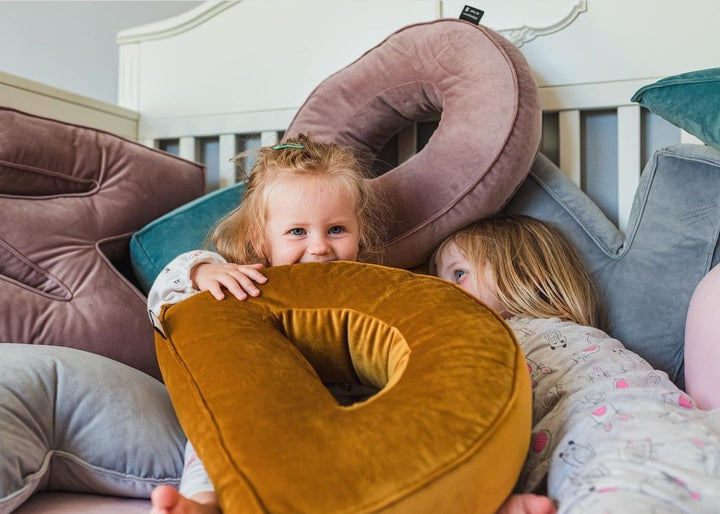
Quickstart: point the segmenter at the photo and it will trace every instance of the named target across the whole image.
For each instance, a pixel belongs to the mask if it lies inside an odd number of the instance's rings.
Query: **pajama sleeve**
[[[191,269],[199,264],[206,263],[214,263],[223,264],[227,262],[223,257],[214,252],[198,250],[194,250],[180,255],[171,261],[160,273],[154,282],[148,294],[148,309],[154,324],[162,305],[177,303],[199,292],[193,286],[190,276]]]
[[[184,459],[184,467],[179,490],[182,495],[189,498],[200,492],[206,492],[214,491],[214,487],[202,463],[189,440],[186,445]]]

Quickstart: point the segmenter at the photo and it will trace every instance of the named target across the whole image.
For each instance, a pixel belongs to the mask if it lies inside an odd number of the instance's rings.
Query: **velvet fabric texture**
[[[441,114],[440,124],[424,148],[410,159],[371,182],[391,200],[395,216],[388,223],[388,239],[384,264],[410,269],[426,261],[431,251],[449,234],[475,220],[497,212],[503,207],[527,175],[539,145],[541,133],[541,115],[537,87],[526,61],[518,49],[503,37],[487,28],[459,20],[443,19],[409,26],[398,31],[353,63],[328,78],[315,89],[300,109],[286,132],[287,137],[305,132],[353,149],[360,153],[373,158],[393,136],[413,122]]]
[[[162,372],[182,425],[204,463],[215,486],[224,512],[494,512],[512,490],[524,460],[530,434],[531,392],[525,361],[509,327],[491,310],[453,284],[434,278],[379,266],[346,262],[302,264],[270,268],[260,297],[241,302],[229,297],[221,302],[203,292],[160,312],[167,340],[156,334],[156,345]],[[345,407],[338,404],[321,382],[338,381],[376,386],[380,391],[366,401]]]
[[[140,498],[147,498],[155,487],[162,484],[179,485],[183,464],[184,435],[176,417],[165,387],[155,379],[126,365],[98,355],[71,348],[10,343],[0,345],[0,446],[0,513],[11,513],[36,492],[58,490]]]
[[[601,327],[658,369],[665,371],[678,386],[684,387],[683,346],[686,315],[692,294],[697,284],[720,259],[718,240],[720,232],[720,152],[711,147],[686,144],[669,147],[656,152],[643,171],[631,212],[626,234],[621,233],[604,215],[596,205],[544,156],[539,155],[527,180],[506,208],[506,212],[524,213],[546,221],[557,227],[573,242],[591,273],[600,294],[605,317]]]
[[[130,252],[132,268],[142,291],[147,294],[160,271],[174,258],[183,253],[205,246],[207,236],[211,229],[222,217],[240,204],[245,187],[245,183],[239,183],[207,194],[160,217],[133,234],[130,243]]]
[[[698,138],[706,144],[720,150],[720,68],[709,68],[667,77],[645,86],[638,90],[630,100],[640,103],[654,113]]]
[[[128,262],[128,244],[132,233],[159,216],[201,195],[204,188],[204,170],[201,166],[101,131],[42,118],[0,107],[0,313],[0,342],[24,343],[73,347],[104,355],[160,378],[154,352],[152,330],[146,315],[146,299],[112,264]]]
[[[549,222],[562,231],[577,247],[600,292],[604,318],[602,327],[656,367],[668,373],[677,386],[684,387],[683,350],[685,318],[692,292],[700,280],[720,259],[718,236],[720,232],[720,153],[713,148],[696,145],[676,145],[657,152],[644,170],[631,214],[627,235],[620,232],[591,199],[580,190],[544,155],[537,155],[530,175],[503,211],[530,215]],[[163,220],[146,236],[161,248],[150,256],[172,253],[176,241],[166,237],[178,226]],[[222,211],[227,207],[219,199],[208,197],[181,211],[186,220],[191,220],[196,209],[200,216],[212,211]],[[198,235],[195,241],[186,243],[198,248],[203,239]],[[156,269],[166,264],[161,257],[157,262]],[[167,244],[172,250],[161,250]]]
[[[677,145],[658,151],[643,172],[631,216],[627,235],[620,232],[591,199],[581,191],[552,163],[544,155],[538,155],[529,176],[503,211],[527,214],[550,222],[572,240],[589,269],[600,292],[604,316],[603,328],[658,368],[668,373],[677,385],[684,387],[683,352],[685,317],[692,292],[700,280],[720,259],[718,244],[720,223],[720,153],[712,148],[695,145]],[[160,220],[140,238],[144,246],[158,250],[145,253],[151,257],[173,254],[176,241],[167,236],[178,229],[171,213],[167,219]],[[218,198],[208,196],[179,211],[184,220],[193,220],[195,211],[201,217],[215,211],[219,217],[228,206]],[[195,240],[184,242],[187,246],[200,247],[203,238],[198,233]],[[164,257],[157,257],[154,266],[158,270],[165,265]]]

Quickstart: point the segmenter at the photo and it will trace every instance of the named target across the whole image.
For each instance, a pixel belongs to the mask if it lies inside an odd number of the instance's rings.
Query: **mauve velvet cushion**
[[[166,389],[160,382],[144,373],[102,356],[71,348],[9,343],[0,346],[0,513],[10,513],[36,492],[53,490],[90,493],[148,499],[153,488],[161,484],[178,485],[182,469],[185,438],[176,417]]]
[[[524,57],[514,45],[490,29],[459,20],[444,19],[408,26],[398,31],[353,63],[328,78],[314,90],[296,115],[286,133],[291,136],[304,132],[354,149],[361,154],[375,156],[392,137],[412,122],[426,119],[432,115],[442,114],[439,126],[423,149],[410,159],[371,182],[391,199],[395,217],[388,224],[388,241],[384,263],[393,266],[410,268],[424,263],[435,246],[449,234],[475,220],[497,212],[504,206],[528,173],[541,139],[541,117],[537,87]]]
[[[494,512],[513,489],[528,450],[531,416],[531,388],[525,360],[509,327],[499,316],[457,286],[433,277],[419,276],[403,270],[351,262],[297,264],[269,268],[261,296],[241,302],[232,297],[218,302],[207,291],[163,309],[160,316],[168,339],[155,336],[159,362],[179,418],[215,485],[224,512],[382,512],[387,513]],[[381,390],[368,400],[345,407],[336,402],[322,382],[343,382],[371,386]]]
[[[114,514],[146,514],[151,511],[152,506],[149,499],[132,499],[108,496],[59,492],[47,492],[36,494],[20,507],[12,514],[68,514],[91,513]]]
[[[0,107],[0,313],[0,342],[8,342],[75,347],[110,357],[159,378],[159,371],[154,353],[152,330],[146,314],[146,299],[112,264],[129,258],[128,242],[132,233],[164,213],[201,195],[204,188],[204,167],[101,131],[51,120]]]

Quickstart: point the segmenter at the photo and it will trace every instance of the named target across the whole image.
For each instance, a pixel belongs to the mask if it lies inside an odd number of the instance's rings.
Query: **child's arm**
[[[148,310],[157,317],[163,304],[175,304],[199,292],[193,285],[190,276],[193,267],[203,263],[224,263],[228,262],[221,256],[213,252],[196,250],[179,255],[166,266],[156,278],[148,294]]]
[[[202,463],[197,456],[189,440],[186,446],[184,467],[181,482],[180,489],[178,490],[168,485],[159,486],[153,490],[151,497],[153,507],[150,514],[220,514],[220,509],[215,491]]]
[[[241,265],[229,263],[219,254],[208,251],[196,250],[182,254],[171,261],[157,277],[148,294],[148,308],[151,314],[157,316],[162,305],[177,303],[201,291],[210,291],[216,299],[220,300],[224,298],[223,287],[227,288],[231,294],[240,300],[244,300],[249,296],[258,296],[260,292],[255,283],[262,284],[268,279],[261,273],[264,265],[260,264]]]
[[[720,407],[720,388],[717,378],[718,374],[717,370],[720,360],[720,265],[713,268],[700,282],[693,293],[689,307],[686,323],[684,352],[685,362],[685,381],[686,389],[701,409],[712,409]]]

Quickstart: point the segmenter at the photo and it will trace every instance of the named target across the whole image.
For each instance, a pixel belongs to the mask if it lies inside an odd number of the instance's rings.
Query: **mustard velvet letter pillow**
[[[241,302],[231,298],[219,302],[204,292],[163,310],[161,317],[167,338],[156,335],[156,347],[163,376],[182,425],[205,464],[218,493],[224,512],[457,512],[494,511],[512,490],[527,453],[531,422],[531,393],[525,361],[509,327],[491,310],[453,284],[434,278],[387,267],[347,262],[301,264],[270,268],[260,297]],[[341,407],[322,382],[342,382],[372,386],[380,391],[364,402]]]

